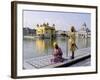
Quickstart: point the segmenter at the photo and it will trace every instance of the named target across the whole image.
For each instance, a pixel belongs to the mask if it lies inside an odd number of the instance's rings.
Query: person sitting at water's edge
[[[51,62],[57,63],[58,62],[63,62],[64,60],[64,58],[62,58],[63,53],[61,49],[56,42],[55,42],[53,46],[54,46],[53,55],[53,59],[51,59]]]

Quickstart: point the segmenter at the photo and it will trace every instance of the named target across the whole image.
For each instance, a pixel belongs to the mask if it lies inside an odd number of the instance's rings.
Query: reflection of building
[[[37,39],[36,42],[36,46],[38,49],[38,51],[44,52],[45,48],[45,44],[44,40]]]
[[[55,36],[55,27],[54,23],[52,27],[48,25],[50,24],[47,23],[46,25],[45,23],[41,25],[37,24],[36,33],[36,35],[42,38],[54,38]]]
[[[85,22],[82,26],[82,27],[78,32],[78,36],[84,38],[86,38],[91,36],[91,30],[90,32],[89,27],[88,29]]]
[[[36,46],[39,53],[44,53],[44,51],[45,51],[49,52],[47,51],[51,49],[53,48],[53,43],[57,40],[45,39],[41,39],[37,38],[36,41],[36,43],[35,48]],[[49,49],[47,48],[51,48]]]
[[[36,30],[34,29],[27,28],[23,28],[23,34],[24,36],[35,35],[36,34]]]

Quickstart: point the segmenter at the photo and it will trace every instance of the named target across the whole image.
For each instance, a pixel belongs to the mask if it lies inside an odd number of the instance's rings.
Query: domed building
[[[36,31],[36,35],[41,38],[55,38],[56,33],[55,28],[55,24],[54,24],[51,26],[49,26],[49,23],[43,23],[42,25],[40,24],[41,25],[37,24]]]
[[[86,23],[84,23],[81,27],[81,28],[78,32],[78,37],[85,38],[91,37],[91,32],[89,28],[88,29]]]

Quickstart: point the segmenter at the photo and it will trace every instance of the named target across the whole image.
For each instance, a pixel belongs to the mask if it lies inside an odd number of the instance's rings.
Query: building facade
[[[89,27],[88,29],[85,23],[81,26],[81,28],[78,32],[78,37],[85,38],[91,37],[91,30],[90,32]]]
[[[55,29],[55,25],[54,24],[51,26],[50,27],[48,23],[44,23],[41,25],[37,24],[36,31],[36,35],[41,38],[55,38],[55,34],[56,36],[55,31],[56,33]]]

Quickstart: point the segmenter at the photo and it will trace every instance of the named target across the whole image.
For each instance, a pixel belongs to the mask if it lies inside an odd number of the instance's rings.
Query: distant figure
[[[58,62],[63,62],[64,59],[62,57],[63,54],[61,49],[55,41],[54,45],[53,56],[55,58],[51,59],[51,62],[57,63]]]
[[[77,47],[76,44],[76,40],[75,29],[73,25],[71,28],[70,34],[69,32],[69,48],[72,53],[71,59],[74,59],[74,53]]]

